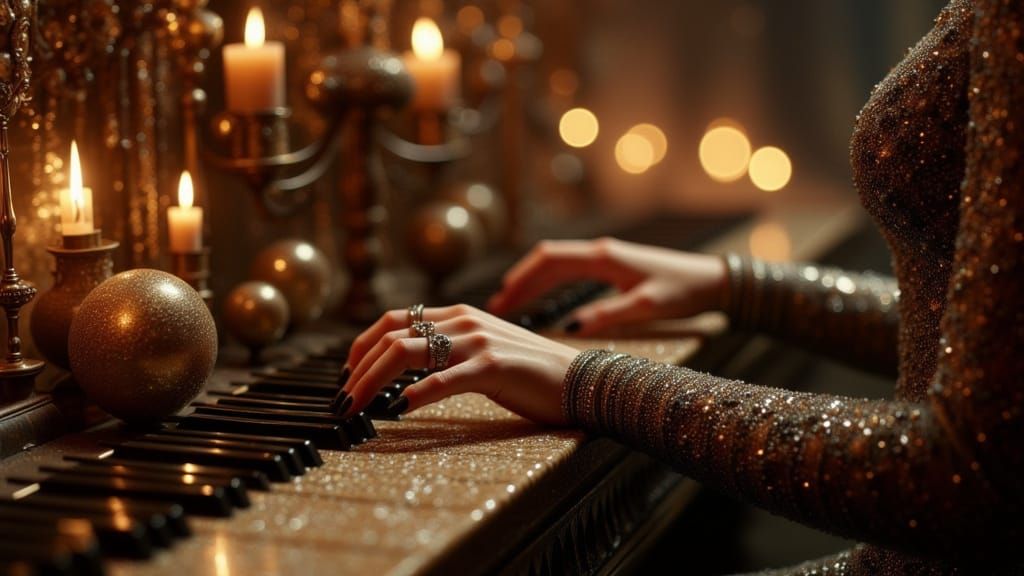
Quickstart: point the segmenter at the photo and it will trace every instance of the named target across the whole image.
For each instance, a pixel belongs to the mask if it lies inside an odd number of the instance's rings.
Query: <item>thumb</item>
[[[611,327],[648,320],[655,318],[654,301],[644,290],[634,289],[625,293],[596,301],[578,308],[567,326],[567,331],[574,335],[583,336],[593,335]]]

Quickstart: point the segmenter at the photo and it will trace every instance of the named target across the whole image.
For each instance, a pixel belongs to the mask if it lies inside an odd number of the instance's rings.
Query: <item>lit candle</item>
[[[265,42],[265,27],[262,12],[255,6],[249,12],[246,20],[244,44],[238,43],[226,45],[223,51],[227,108],[233,112],[242,114],[265,111],[285,106],[285,49],[282,42]]]
[[[172,253],[194,253],[202,250],[202,232],[203,212],[202,208],[193,206],[194,197],[193,184],[190,173],[186,170],[181,173],[178,192],[179,206],[172,206],[168,208],[168,226],[170,241],[170,249]]]
[[[412,102],[413,109],[439,111],[447,110],[456,104],[460,95],[460,83],[461,57],[455,50],[445,50],[442,35],[435,22],[429,18],[420,18],[415,22],[412,33],[412,51],[407,51],[403,56],[404,63],[414,82],[415,90]]]
[[[93,201],[92,190],[83,186],[83,179],[77,143],[73,140],[71,146],[69,188],[62,191],[60,195],[60,206],[62,229],[62,235],[67,236],[86,235],[94,232],[93,208]]]

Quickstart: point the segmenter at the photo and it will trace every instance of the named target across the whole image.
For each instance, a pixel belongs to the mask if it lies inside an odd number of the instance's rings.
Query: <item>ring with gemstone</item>
[[[408,307],[407,312],[407,317],[410,328],[417,323],[423,322],[424,305],[420,303]]]
[[[423,337],[428,338],[436,332],[435,323],[431,321],[414,322],[410,329],[413,337]]]
[[[452,341],[447,335],[436,333],[427,337],[429,360],[429,369],[436,371],[444,370],[447,366],[449,361],[452,349]]]

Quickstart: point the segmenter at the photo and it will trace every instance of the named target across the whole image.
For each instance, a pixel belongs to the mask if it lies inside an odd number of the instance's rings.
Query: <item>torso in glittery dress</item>
[[[852,551],[785,571],[797,574],[890,574],[1021,573],[1024,559],[1016,548],[1024,541],[1024,492],[1018,485],[1024,469],[1024,2],[1009,0],[955,0],[941,12],[934,28],[876,89],[858,118],[851,148],[855,182],[868,212],[875,218],[891,246],[898,285],[883,278],[809,266],[772,264],[736,257],[727,258],[730,283],[727,311],[735,327],[763,332],[874,368],[889,370],[898,362],[898,379],[892,400],[872,401],[767,388],[599,351],[582,352],[567,374],[564,407],[568,419],[592,431],[607,434],[673,463],[683,472],[743,500],[820,529],[868,542]]]

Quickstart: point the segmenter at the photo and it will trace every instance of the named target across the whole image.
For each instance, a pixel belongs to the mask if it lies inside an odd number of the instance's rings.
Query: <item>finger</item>
[[[468,392],[476,392],[487,393],[483,388],[487,384],[487,379],[482,377],[484,370],[483,363],[475,361],[467,361],[442,371],[434,373],[405,389],[401,397],[392,404],[395,410],[395,414],[406,413],[439,401],[450,396]]]
[[[351,364],[351,372],[349,377],[343,386],[346,391],[351,392],[353,384],[363,377],[369,368],[373,366],[394,344],[400,340],[414,338],[409,328],[401,328],[386,333],[378,339],[376,343],[359,359],[357,363]]]
[[[573,336],[589,336],[613,326],[638,322],[652,319],[655,315],[653,300],[642,290],[635,289],[622,294],[598,300],[583,306],[576,310],[567,326],[573,326]]]
[[[607,255],[606,242],[569,241],[570,242],[544,243],[535,248],[505,275],[503,288],[488,301],[488,308],[495,314],[506,314],[545,294],[560,285],[574,280],[587,279],[603,280],[618,285],[623,284],[622,272]]]
[[[391,310],[382,315],[377,321],[359,335],[351,344],[345,366],[351,371],[360,361],[381,339],[386,333],[397,330],[408,325],[407,310]]]
[[[403,338],[394,341],[364,374],[358,378],[353,377],[348,393],[352,399],[351,406],[344,416],[357,413],[366,407],[381,388],[392,381],[408,369],[426,368],[429,362],[426,338]],[[452,351],[448,364],[453,367],[464,361],[472,354],[474,344],[467,336],[452,338]]]

